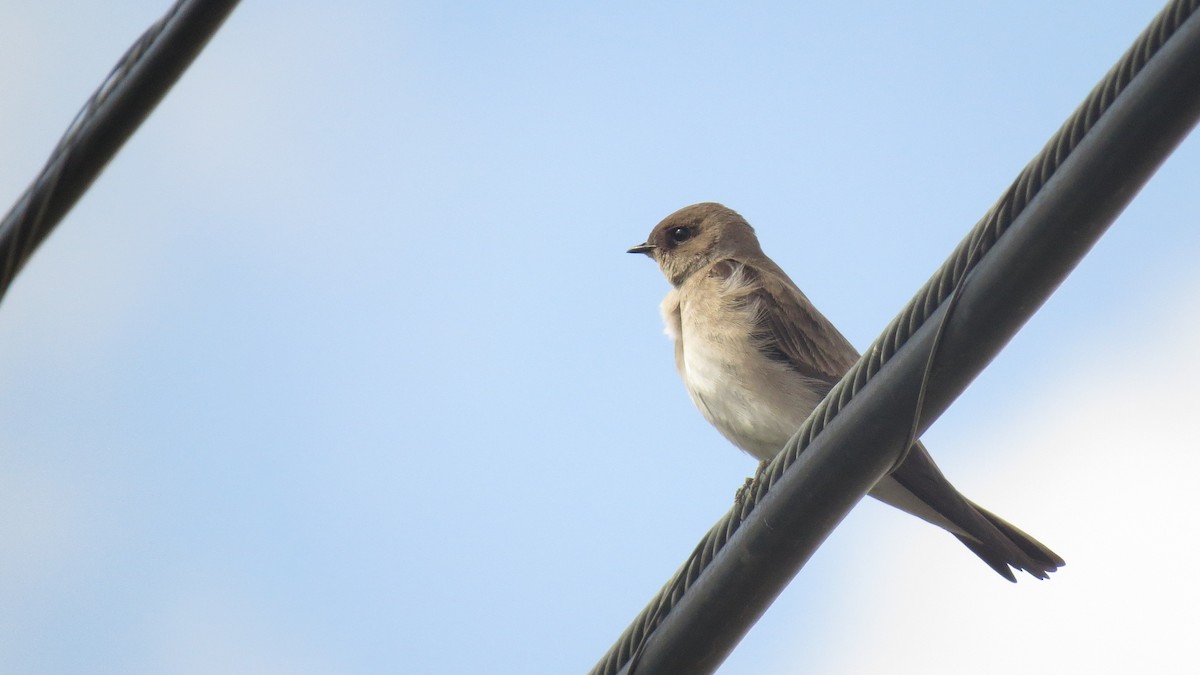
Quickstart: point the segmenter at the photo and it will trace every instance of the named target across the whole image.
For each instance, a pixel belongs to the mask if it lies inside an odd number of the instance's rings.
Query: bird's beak
[[[648,243],[644,243],[631,248],[626,252],[633,254],[639,253],[652,257],[656,247],[655,245]]]

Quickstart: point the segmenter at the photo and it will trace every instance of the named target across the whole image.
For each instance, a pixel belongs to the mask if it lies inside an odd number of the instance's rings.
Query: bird
[[[645,242],[627,250],[653,258],[671,286],[660,307],[666,333],[674,343],[675,364],[690,398],[708,422],[737,447],[763,462],[774,458],[828,392],[858,359],[860,354],[762,249],[752,226],[737,212],[719,203],[707,202],[681,208],[656,224]],[[942,474],[922,442],[916,440],[902,463],[870,489],[870,496],[949,531],[1001,576],[1015,583],[1013,568],[1043,580],[1066,563],[1063,559],[1037,540],[963,496]]]

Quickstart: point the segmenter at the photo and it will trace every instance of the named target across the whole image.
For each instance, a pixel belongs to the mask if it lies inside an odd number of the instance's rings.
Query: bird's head
[[[629,249],[628,253],[642,253],[654,259],[670,283],[677,287],[693,274],[722,259],[731,258],[743,259],[763,255],[754,231],[744,218],[734,211],[718,203],[706,202],[685,207],[668,216],[654,227],[645,243]]]

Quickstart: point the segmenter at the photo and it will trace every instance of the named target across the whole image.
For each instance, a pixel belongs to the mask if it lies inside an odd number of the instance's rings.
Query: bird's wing
[[[766,259],[749,262],[730,259],[715,263],[707,273],[727,284],[724,295],[732,302],[753,312],[754,337],[759,348],[767,357],[787,364],[824,395],[858,359],[858,353],[849,342],[811,303],[789,278],[772,262]],[[900,490],[877,496],[891,504],[949,530],[1001,575],[1015,581],[1009,565],[1043,578],[1063,564],[1062,559],[1034,539],[967,500],[947,481],[919,440],[914,444],[905,461],[880,483],[892,482]]]
[[[787,276],[775,264],[753,263],[727,259],[714,263],[708,274],[728,284],[725,295],[731,301],[753,312],[754,339],[765,356],[784,363],[806,378],[824,384],[825,391],[838,381],[859,357],[849,342],[812,304]]]

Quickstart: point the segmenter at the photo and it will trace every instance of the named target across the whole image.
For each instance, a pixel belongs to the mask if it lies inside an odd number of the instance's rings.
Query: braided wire
[[[179,0],[130,46],[74,117],[37,176],[0,223],[0,299],[37,248],[53,230],[144,116],[150,111],[182,70],[168,80],[148,84],[137,80],[149,64],[160,67],[168,61],[181,61],[186,65],[233,7],[237,0],[201,3],[194,0]],[[125,106],[119,115],[112,115],[112,108]],[[113,117],[120,117],[121,126],[112,125]],[[96,138],[111,135],[98,143]],[[189,33],[184,40],[180,34]],[[200,46],[190,45],[197,40]]]
[[[1154,19],[1081,104],[960,243],[941,266],[823,400],[780,453],[738,495],[734,507],[711,528],[675,575],[629,626],[589,675],[613,675],[628,663],[632,674],[643,644],[722,549],[761,500],[814,439],[951,295],[1006,231],[1118,97],[1175,32],[1200,7],[1200,0],[1173,0]]]

